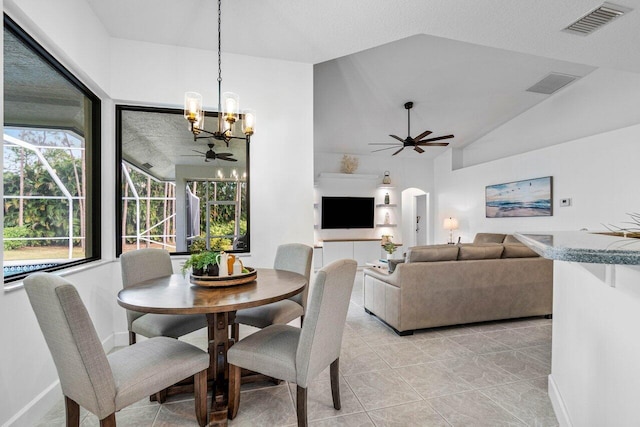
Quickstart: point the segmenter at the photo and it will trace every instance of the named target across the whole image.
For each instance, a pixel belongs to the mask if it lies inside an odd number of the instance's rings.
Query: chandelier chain
[[[218,78],[218,82],[222,82],[221,71],[221,0],[219,0],[218,3]]]

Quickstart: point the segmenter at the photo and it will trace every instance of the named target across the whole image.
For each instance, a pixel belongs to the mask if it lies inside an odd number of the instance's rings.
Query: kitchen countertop
[[[613,236],[583,231],[554,231],[552,232],[520,233],[515,233],[515,237],[543,257],[554,260],[587,263],[634,265],[640,265],[640,239],[636,239]]]

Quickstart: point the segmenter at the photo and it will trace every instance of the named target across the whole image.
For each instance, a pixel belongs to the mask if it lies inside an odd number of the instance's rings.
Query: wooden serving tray
[[[218,276],[198,276],[191,274],[189,279],[191,284],[192,283],[199,286],[208,287],[222,287],[233,286],[248,283],[254,281],[257,276],[257,271],[251,267],[245,267],[248,271],[247,273],[243,273],[236,275],[232,275],[224,277]]]

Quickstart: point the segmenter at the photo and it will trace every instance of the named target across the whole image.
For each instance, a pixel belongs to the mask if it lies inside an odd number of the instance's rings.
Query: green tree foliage
[[[22,174],[23,188],[23,196],[64,197],[60,199],[22,199],[22,216],[23,226],[27,231],[26,237],[64,237],[69,235],[69,204],[64,195],[34,151],[14,146],[4,146],[4,153],[4,225],[5,229],[18,227],[20,223],[20,183]],[[72,196],[79,196],[76,174],[82,174],[82,159],[77,150],[71,150],[56,148],[40,148],[41,152]],[[22,131],[19,135],[19,139],[41,146],[60,147],[63,139],[67,140],[64,132],[39,131]],[[73,236],[80,236],[80,199],[73,200]],[[49,245],[65,246],[69,243],[64,240],[39,240],[27,242],[28,246]],[[18,196],[13,198],[6,196]]]

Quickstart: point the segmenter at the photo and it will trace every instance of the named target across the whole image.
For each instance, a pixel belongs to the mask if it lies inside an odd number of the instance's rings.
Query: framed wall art
[[[519,217],[552,216],[552,176],[544,177],[487,186],[485,191],[486,201],[486,218]]]

